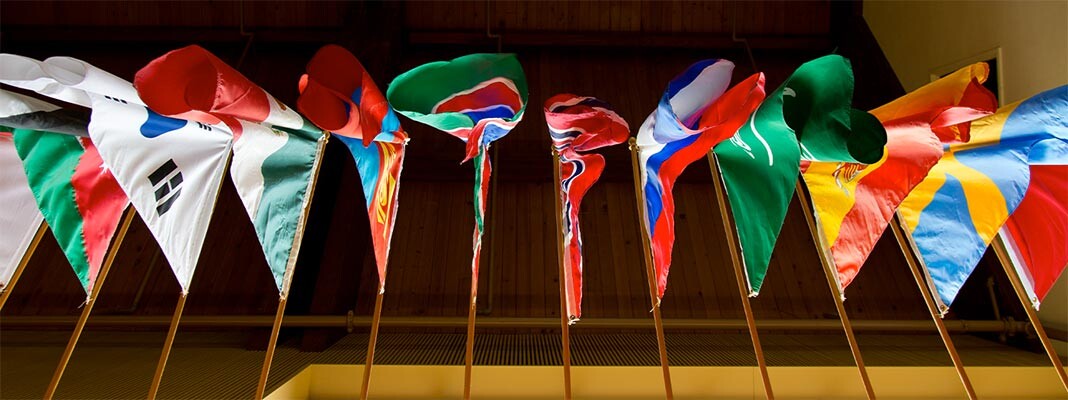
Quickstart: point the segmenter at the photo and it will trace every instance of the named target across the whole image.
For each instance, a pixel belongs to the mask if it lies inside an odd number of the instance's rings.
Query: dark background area
[[[494,145],[494,170],[479,292],[480,316],[558,319],[560,307],[552,196],[552,159],[541,104],[561,91],[608,100],[635,130],[652,110],[669,80],[696,60],[721,57],[736,62],[735,82],[761,70],[771,91],[803,62],[833,52],[851,58],[856,78],[855,107],[870,110],[905,93],[862,18],[860,2],[801,1],[739,2],[726,1],[486,2],[349,3],[335,2],[4,2],[0,4],[1,50],[39,59],[60,55],[77,57],[129,80],[146,63],[170,50],[194,43],[207,48],[287,104],[295,104],[298,80],[313,53],[328,42],[342,45],[357,55],[383,91],[393,77],[419,64],[479,52],[515,52],[523,65],[530,88],[528,111],[519,127]],[[412,138],[405,161],[383,317],[466,317],[472,227],[472,164],[461,165],[463,142],[405,118],[401,122]],[[287,315],[370,315],[377,279],[361,190],[353,163],[344,146],[334,140],[328,146],[297,268]],[[606,149],[607,171],[586,197],[582,214],[585,256],[584,318],[650,318],[629,152],[624,145]],[[706,163],[696,162],[687,169],[676,188],[677,210],[674,262],[663,306],[664,319],[737,319],[743,317]],[[273,315],[279,298],[253,229],[230,182],[221,191],[190,293],[185,315]],[[752,300],[757,319],[838,319],[812,240],[795,198],[785,222],[761,296]],[[170,316],[180,290],[153,239],[141,221],[134,220],[92,315]],[[898,245],[887,232],[846,294],[851,319],[922,320],[929,318]],[[46,234],[3,311],[4,316],[77,316],[85,297],[55,241]],[[961,292],[949,319],[989,320],[999,316],[1025,319],[1019,304],[993,256],[986,256]],[[340,329],[293,329],[282,332],[308,351],[324,348],[345,333]],[[249,348],[266,340],[266,328],[249,330]],[[421,331],[457,331],[453,328],[417,328]]]

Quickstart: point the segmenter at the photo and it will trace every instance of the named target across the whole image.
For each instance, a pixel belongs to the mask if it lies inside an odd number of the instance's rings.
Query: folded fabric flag
[[[1053,285],[1063,273],[1068,262],[1068,205],[1065,201],[1068,197],[1068,165],[1032,165],[1030,169],[1031,178],[1030,183],[1022,201],[1013,213],[1000,233],[1009,243],[1015,254],[1015,266],[1028,292],[1033,305],[1037,309],[1048,293]]]
[[[950,145],[939,161],[901,204],[899,211],[938,293],[942,312],[947,309],[995,236],[1022,201],[1030,186],[1030,167],[1037,165],[1068,165],[1068,86],[1061,86],[1000,109],[994,114],[971,123],[971,142]]]
[[[0,131],[12,133],[17,151],[38,207],[67,258],[87,295],[91,293],[106,254],[128,201],[115,179],[103,164],[98,152],[87,137],[77,137],[64,134],[16,127],[0,126]],[[49,111],[53,106],[38,108],[40,103],[34,99],[12,93],[0,91],[2,97],[13,100],[25,100],[23,104],[39,113]]]
[[[328,45],[320,49],[308,64],[306,74],[301,77],[299,86],[301,94],[297,102],[298,109],[320,128],[331,132],[348,147],[355,161],[362,185],[372,236],[379,277],[379,291],[384,292],[390,245],[398,204],[399,183],[408,136],[401,127],[398,118],[369,74],[355,56],[340,46]]]
[[[946,144],[967,140],[970,121],[992,113],[996,107],[996,98],[980,84],[986,80],[989,70],[985,63],[978,63],[959,70],[872,111],[886,129],[886,151],[881,159],[870,165],[848,162],[812,162],[804,166],[803,177],[809,191],[822,235],[820,245],[829,250],[837,271],[840,288],[844,289],[852,282],[891,220],[900,203],[938,161]]]
[[[559,155],[560,181],[559,201],[562,205],[561,226],[565,246],[563,260],[563,276],[567,311],[570,323],[576,322],[581,316],[582,280],[583,263],[579,215],[582,198],[599,178],[605,166],[604,156],[588,152],[596,149],[622,143],[630,136],[628,123],[606,103],[592,97],[582,97],[571,94],[559,94],[546,101],[544,109],[545,116],[554,147]]]
[[[64,109],[44,101],[10,92],[0,90],[0,124],[9,127],[61,133],[75,136],[88,137],[87,123],[88,119],[68,109]]]
[[[148,106],[165,116],[189,119],[205,125],[223,122],[235,133],[230,173],[235,187],[250,218],[281,296],[287,296],[306,215],[305,211],[310,202],[311,187],[325,138],[321,131],[302,117],[206,50],[194,45],[170,52],[154,60],[136,74],[135,83],[138,92]]]
[[[864,112],[851,108],[854,82],[850,62],[841,56],[829,55],[802,64],[775,92],[768,96],[746,124],[729,140],[717,146],[715,150],[734,219],[742,254],[750,296],[758,295],[768,270],[771,257],[796,185],[801,158],[854,162],[871,162],[878,159],[886,140],[885,132],[874,117]]]
[[[649,116],[638,130],[637,139],[642,192],[645,207],[643,214],[647,220],[658,291],[658,300],[664,296],[674,239],[674,203],[672,189],[676,179],[690,163],[707,156],[712,147],[734,135],[764,99],[764,77],[762,73],[755,74],[727,91],[735,64],[729,61],[712,59],[695,63],[671,81],[660,100],[657,109]]]
[[[51,88],[71,99],[87,99],[92,112],[88,130],[92,141],[106,165],[161,247],[183,291],[187,293],[202,247],[230,150],[232,135],[225,126],[191,122],[162,116],[146,108],[136,96],[136,92],[132,84],[80,60],[64,57],[54,57],[42,62],[19,56],[6,54],[0,57],[5,67],[0,72],[0,82],[27,89],[38,87]]]
[[[527,83],[521,66],[513,54],[473,54],[451,60],[425,64],[403,73],[392,81],[387,90],[387,99],[398,112],[414,120],[455,136],[467,144],[465,161],[475,158],[475,183],[474,204],[476,224],[473,237],[472,282],[477,282],[485,211],[491,170],[488,149],[492,142],[508,134],[522,119],[527,103]],[[472,285],[472,294],[476,293],[477,285]]]
[[[0,226],[4,227],[0,232],[0,291],[7,290],[9,282],[28,249],[43,220],[29,186],[14,144],[13,135],[9,132],[0,132],[0,204],[4,204],[0,211]],[[4,108],[0,108],[0,115],[5,112]]]
[[[93,105],[90,93],[107,93],[114,98],[137,104],[144,105],[128,82],[107,72],[87,64],[80,60],[68,57],[52,57],[43,62],[12,54],[0,54],[0,75],[6,81],[19,82],[12,85],[56,99],[89,108]]]
[[[240,135],[242,128],[237,120],[259,123],[300,130],[304,125],[303,119],[297,112],[286,106],[211,53],[196,44],[169,52],[151,62],[136,73],[134,82],[137,92],[151,109],[163,115],[210,124],[225,123],[235,134]]]

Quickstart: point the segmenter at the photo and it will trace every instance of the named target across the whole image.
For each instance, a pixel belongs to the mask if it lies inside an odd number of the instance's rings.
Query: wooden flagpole
[[[187,289],[183,288],[176,306],[160,357],[149,391],[147,398],[150,400],[155,400],[159,390],[163,373],[173,345],[178,327],[186,302],[188,294]],[[224,168],[220,171],[224,175],[229,168],[232,161],[232,152],[227,150]],[[225,178],[221,175],[218,186],[216,189],[216,196],[212,204],[217,203],[218,195]]]
[[[329,138],[329,133],[324,131],[323,135],[317,144],[316,155],[307,194],[306,194],[301,214],[298,221],[298,226],[290,252],[287,269],[283,281],[283,287],[266,350],[265,358],[255,395],[255,399],[262,399],[265,393],[267,380],[275,351],[288,296],[289,288],[305,230],[307,218],[309,213],[317,182],[319,172],[326,144]]]
[[[62,355],[44,396],[45,399],[52,399],[54,396],[66,367],[79,340],[85,325],[116,256],[136,212],[132,207],[128,207],[107,254],[88,297],[69,341]]]
[[[157,367],[150,388],[147,398],[151,400],[156,399],[160,386],[164,370],[171,351],[181,317],[187,298],[187,293],[183,291],[180,296],[176,306]]]
[[[934,303],[934,294],[930,292],[914,254],[913,247],[904,229],[900,214],[895,213],[894,218],[889,224],[901,249],[930,314],[935,324],[954,365],[956,371],[960,379],[969,399],[976,400],[976,394],[946,327],[937,308]]]
[[[632,162],[633,178],[640,225],[642,232],[644,260],[652,307],[655,328],[656,332],[665,388],[665,397],[670,400],[673,396],[667,352],[659,300],[657,294],[657,283],[652,258],[649,232],[651,228],[647,226],[647,220],[643,203],[643,190],[641,183],[638,150],[635,138],[631,137],[629,141],[629,146],[632,156]]]
[[[1033,305],[1014,266],[1015,265],[1007,247],[1005,246],[1004,237],[999,233],[992,242],[993,247],[997,256],[1019,299],[1043,347],[1057,372],[1059,379],[1068,392],[1068,376],[1040,321]]]
[[[719,210],[726,235],[727,243],[732,261],[732,266],[735,273],[736,281],[742,303],[746,321],[753,345],[756,359],[767,399],[772,400],[774,396],[768,373],[765,359],[748,295],[748,285],[742,265],[741,257],[736,239],[736,231],[730,218],[725,191],[719,169],[718,162],[714,153],[710,151],[708,157],[714,187]]]
[[[563,233],[563,211],[561,194],[561,166],[559,153],[553,147],[552,152],[554,163],[554,198],[556,227],[559,270],[561,323],[562,335],[562,358],[564,378],[564,392],[566,400],[570,400],[572,396],[571,385],[571,363],[569,329],[570,317],[567,310],[568,303],[566,294],[567,290],[565,276],[568,272],[565,267],[565,262],[567,247]]]
[[[380,284],[376,297],[370,332],[365,364],[362,380],[361,392],[360,396],[361,400],[366,400],[368,396],[370,375],[373,364],[375,348],[377,343],[378,330],[380,322],[382,305],[384,294],[384,285]],[[385,278],[385,274],[383,274],[383,282]]]
[[[12,289],[19,279],[30,260],[44,234],[48,231],[48,226],[46,222],[42,221],[31,242],[12,275],[7,284],[0,292],[0,310],[2,310],[5,303],[10,295]]]
[[[378,332],[381,318],[381,312],[384,295],[384,283],[389,270],[383,270],[380,283],[376,297],[369,336],[368,348],[366,355],[365,367],[363,373],[361,391],[361,400],[366,400],[369,392],[369,382],[373,365],[374,355],[377,343]]]
[[[470,400],[471,383],[471,379],[473,360],[474,333],[476,310],[476,297],[477,279],[472,274],[471,285],[471,289],[468,314],[467,331],[465,355],[465,369],[464,400]]]
[[[478,282],[476,272],[472,271],[470,291],[466,341],[465,350],[465,369],[464,400],[470,400],[471,383],[473,360],[473,356],[475,321],[477,310],[477,292]],[[488,153],[488,148],[479,150],[483,152],[483,157],[491,157]],[[485,198],[483,198],[482,210],[484,215],[485,209]],[[492,171],[492,166],[493,158],[489,158],[490,170]],[[475,194],[476,198],[481,192],[481,187]],[[473,257],[480,257],[481,253],[477,254],[473,254]],[[475,169],[477,175],[480,172],[477,166]],[[483,186],[491,182],[481,182]],[[491,212],[495,212],[495,208],[490,207]],[[491,172],[490,178],[492,183],[493,176]],[[491,195],[496,195],[496,193],[491,193]],[[484,231],[480,233],[484,235]]]
[[[826,279],[832,293],[837,311],[865,390],[868,399],[875,399],[875,394],[868,374],[844,304],[844,295],[835,274],[837,273],[827,252],[828,248],[823,241],[823,233],[815,219],[813,209],[808,195],[799,179],[795,190],[811,234],[813,238]]]
[[[261,372],[256,390],[255,399],[262,399],[264,395],[268,376],[273,358],[287,301],[287,296],[280,296],[267,347],[264,361],[261,368]]]

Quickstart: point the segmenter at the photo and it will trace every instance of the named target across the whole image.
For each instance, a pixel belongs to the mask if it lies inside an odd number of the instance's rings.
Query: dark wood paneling
[[[659,1],[655,0],[627,1],[614,0],[593,2],[587,1],[491,2],[477,1],[451,2],[420,2],[406,7],[405,22],[412,30],[485,30],[487,23],[493,28],[506,31],[635,32],[731,33],[736,17],[739,34],[787,35],[827,34],[829,28],[831,1],[825,1]]]

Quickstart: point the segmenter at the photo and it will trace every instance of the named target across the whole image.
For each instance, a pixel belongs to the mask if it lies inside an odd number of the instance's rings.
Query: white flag
[[[64,57],[53,57],[42,63],[28,58],[6,54],[1,56],[0,81],[19,87],[34,90],[45,88],[41,93],[80,104],[85,100],[92,109],[89,133],[101,156],[161,247],[184,293],[188,290],[204,241],[230,151],[232,135],[223,125],[212,125],[164,117],[146,108],[137,96],[132,84],[80,60]]]
[[[0,288],[6,288],[17,266],[25,254],[43,219],[29,186],[19,158],[10,132],[0,132],[0,206],[0,258]]]

